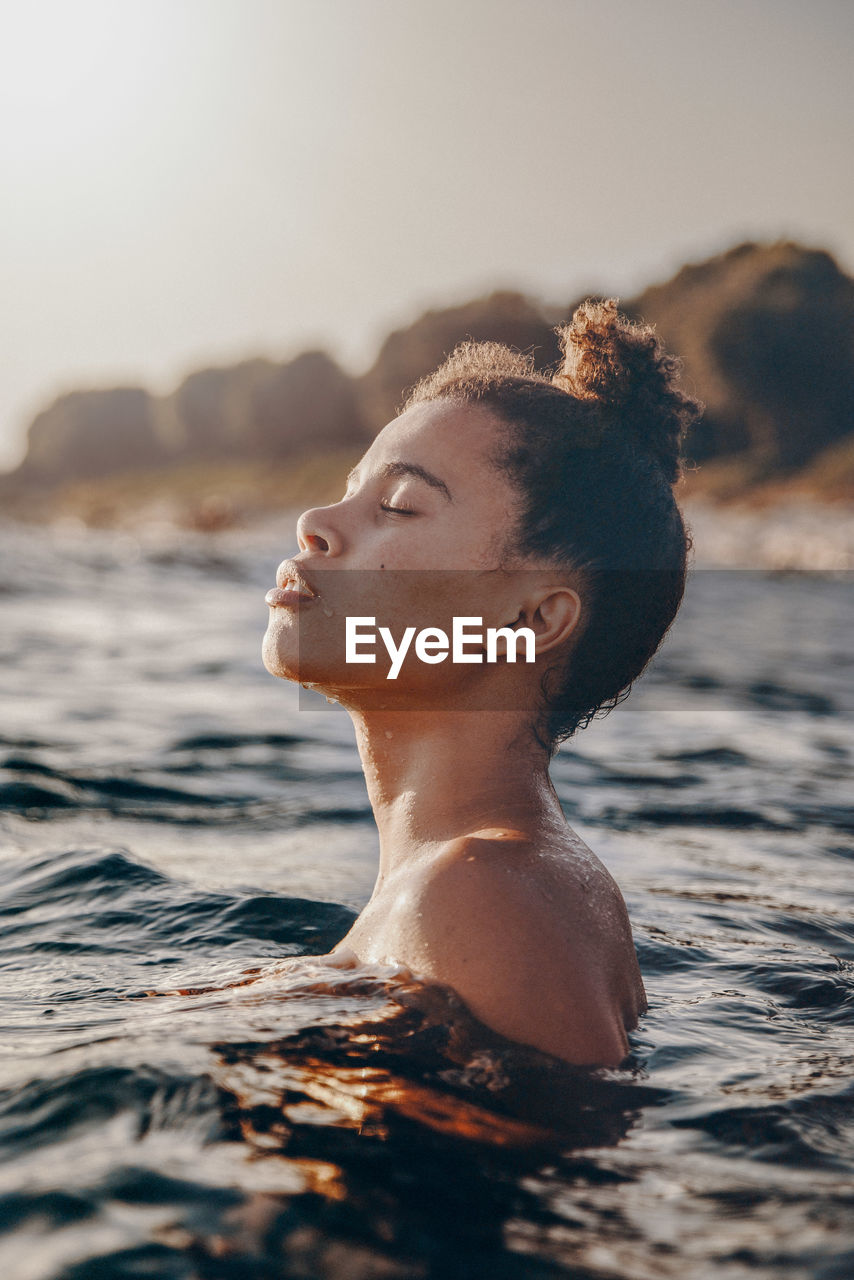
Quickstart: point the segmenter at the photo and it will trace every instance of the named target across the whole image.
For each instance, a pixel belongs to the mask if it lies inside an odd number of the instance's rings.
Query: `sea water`
[[[0,1070],[0,1264],[9,1280],[105,1277],[517,1278],[562,1276],[662,1280],[804,1277],[843,1280],[854,1273],[854,963],[852,799],[854,598],[850,572],[697,569],[667,644],[626,703],[558,753],[552,776],[569,821],[615,874],[626,896],[650,1003],[623,1069],[586,1073],[491,1035],[447,988],[428,988],[397,968],[332,968],[320,959],[343,936],[373,889],[377,841],[347,714],[269,677],[259,660],[268,589],[280,559],[293,551],[290,523],[213,536],[6,527],[1,533],[0,946],[3,1000]]]

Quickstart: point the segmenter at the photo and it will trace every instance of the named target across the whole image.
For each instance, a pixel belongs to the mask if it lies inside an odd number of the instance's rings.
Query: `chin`
[[[282,678],[296,681],[300,680],[298,657],[296,652],[289,652],[290,647],[281,643],[281,639],[269,627],[262,641],[262,658],[264,666],[270,674]]]
[[[336,687],[342,681],[335,681],[334,664],[324,663],[322,655],[313,654],[313,661],[305,658],[300,662],[299,647],[292,633],[269,626],[262,642],[262,660],[267,672],[279,678],[310,685],[321,692]]]

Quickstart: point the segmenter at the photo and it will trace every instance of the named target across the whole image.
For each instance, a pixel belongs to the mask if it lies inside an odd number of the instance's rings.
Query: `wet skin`
[[[436,401],[412,408],[384,428],[359,463],[340,502],[303,513],[297,527],[299,553],[279,569],[278,586],[301,573],[315,597],[273,593],[263,653],[267,668],[283,678],[309,680],[345,706],[352,718],[380,841],[379,871],[372,898],[330,958],[343,963],[397,964],[454,988],[476,1017],[502,1035],[578,1064],[617,1065],[628,1052],[627,1038],[646,1002],[622,894],[604,867],[566,822],[548,772],[548,752],[534,733],[543,663],[565,659],[584,621],[582,599],[567,568],[525,559],[507,549],[519,510],[516,489],[489,459],[505,427],[483,408]],[[407,625],[443,625],[453,614],[483,617],[485,626],[528,626],[536,633],[538,664],[443,665],[441,682],[434,667],[404,666],[397,681],[386,681],[383,664],[353,667],[344,662],[343,630],[330,624],[338,615],[370,613],[380,609],[397,636]],[[424,600],[423,578],[384,571],[438,569],[451,571]],[[499,710],[482,710],[484,693],[493,693]],[[367,580],[373,599],[363,599]]]

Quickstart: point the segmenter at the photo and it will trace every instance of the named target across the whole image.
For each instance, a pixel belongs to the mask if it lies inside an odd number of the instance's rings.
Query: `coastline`
[[[194,464],[181,468],[135,472],[57,486],[0,491],[0,522],[18,527],[35,526],[67,533],[101,530],[135,538],[143,545],[173,543],[177,538],[243,535],[280,540],[291,531],[297,514],[306,507],[336,501],[342,493],[343,477],[362,451],[339,450],[280,464]],[[694,539],[693,566],[698,569],[717,568],[841,571],[854,569],[854,492],[825,491],[805,483],[802,476],[721,494],[719,466],[688,471],[675,491]]]

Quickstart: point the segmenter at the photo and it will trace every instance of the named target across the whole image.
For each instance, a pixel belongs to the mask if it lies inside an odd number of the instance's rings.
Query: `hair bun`
[[[557,329],[564,357],[563,364],[551,381],[580,400],[598,400],[615,430],[631,429],[640,448],[655,458],[671,485],[679,479],[681,472],[680,448],[683,435],[703,410],[699,402],[685,394],[677,384],[682,362],[665,352],[652,326],[634,323],[619,311],[616,298],[599,301],[588,300],[576,309],[571,322]]]

